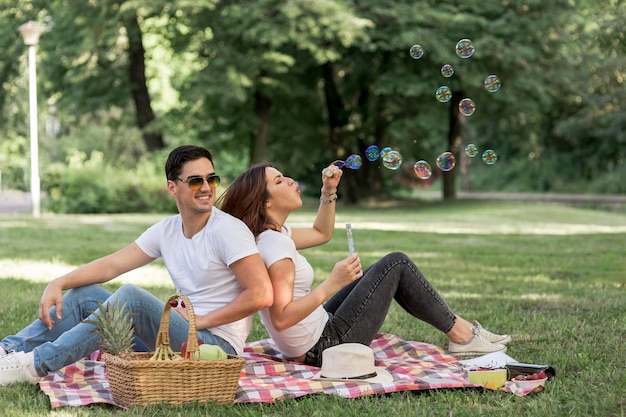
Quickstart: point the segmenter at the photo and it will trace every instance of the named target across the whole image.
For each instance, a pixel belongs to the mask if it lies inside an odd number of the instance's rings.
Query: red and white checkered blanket
[[[320,369],[298,363],[283,360],[270,339],[247,343],[242,357],[247,361],[242,371],[235,399],[236,403],[260,402],[271,403],[285,399],[320,393],[337,395],[348,398],[352,398],[373,394],[446,388],[458,388],[475,387],[464,378],[464,373],[457,357],[446,354],[442,348],[425,343],[404,341],[393,335],[380,333],[371,344],[376,360],[376,365],[386,367],[393,377],[393,382],[384,384],[370,384],[346,382],[315,381],[311,379]],[[109,388],[104,362],[99,361],[98,351],[89,357],[40,379],[40,388],[50,397],[51,407],[78,406],[96,403],[104,403],[115,404]]]

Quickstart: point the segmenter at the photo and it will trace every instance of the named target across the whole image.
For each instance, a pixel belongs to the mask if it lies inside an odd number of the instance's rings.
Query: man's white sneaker
[[[31,360],[25,352],[14,352],[0,358],[0,386],[8,386],[8,385],[20,382],[29,382],[32,384],[36,384],[40,378],[31,374],[29,370],[29,365],[31,364]]]
[[[467,343],[463,344],[450,341],[449,343],[448,352],[458,356],[480,356],[491,353],[498,352],[504,353],[507,349],[505,345],[491,343],[478,333],[474,333],[473,338]]]
[[[484,338],[491,343],[504,344],[504,345],[508,343],[512,340],[511,336],[507,335],[499,335],[488,331],[482,327],[478,321],[474,320],[472,323],[475,325],[474,332],[481,335]]]

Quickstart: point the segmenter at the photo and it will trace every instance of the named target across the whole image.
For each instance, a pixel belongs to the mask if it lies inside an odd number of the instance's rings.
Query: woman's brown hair
[[[220,197],[218,202],[220,209],[242,220],[249,228],[255,237],[269,228],[278,230],[278,226],[268,217],[265,207],[265,203],[269,196],[266,185],[266,178],[265,169],[273,165],[266,163],[260,163],[252,166],[236,178],[224,193]]]

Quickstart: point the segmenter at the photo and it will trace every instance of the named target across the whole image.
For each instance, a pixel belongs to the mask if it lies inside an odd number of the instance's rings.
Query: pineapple
[[[99,301],[99,312],[93,313],[97,320],[85,320],[84,322],[96,326],[91,332],[100,336],[100,346],[103,352],[113,355],[117,355],[132,352],[135,344],[133,341],[133,335],[132,314],[125,312],[126,302],[120,308],[119,303],[119,299],[117,299],[114,304],[108,304],[105,306]]]

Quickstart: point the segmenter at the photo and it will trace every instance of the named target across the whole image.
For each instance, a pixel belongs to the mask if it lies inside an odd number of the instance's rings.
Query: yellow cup
[[[468,370],[468,376],[469,382],[473,384],[480,385],[486,388],[495,390],[503,386],[507,379],[507,371],[504,367],[503,369],[483,370]]]

